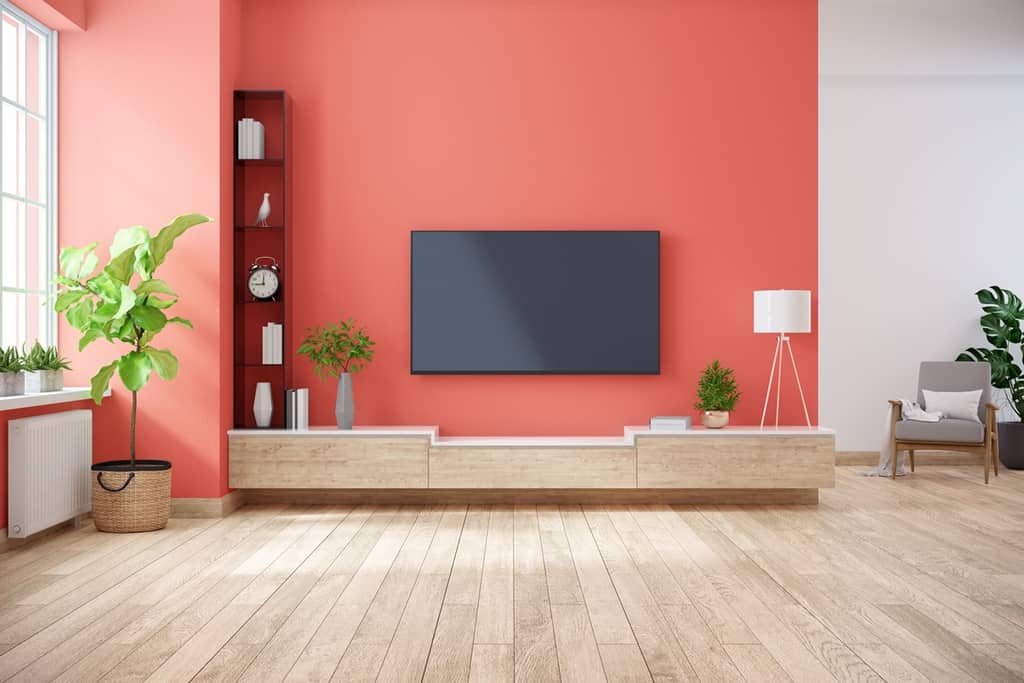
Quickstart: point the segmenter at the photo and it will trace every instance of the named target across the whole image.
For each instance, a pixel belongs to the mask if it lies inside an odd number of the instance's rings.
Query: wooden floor
[[[986,488],[979,467],[930,467],[899,481],[857,477],[858,468],[838,468],[837,489],[822,491],[820,506],[699,507],[636,506],[248,507],[222,520],[174,520],[164,532],[112,536],[87,528],[64,532],[0,555],[0,679],[21,681],[234,680],[534,681],[669,680],[734,681],[854,681],[883,680],[1007,681],[1024,679],[1024,473],[1006,472]]]

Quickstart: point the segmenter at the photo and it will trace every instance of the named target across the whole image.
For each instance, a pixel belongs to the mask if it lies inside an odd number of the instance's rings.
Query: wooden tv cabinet
[[[305,431],[266,429],[229,430],[229,486],[243,490],[246,501],[344,502],[544,502],[817,503],[819,489],[834,487],[834,431],[824,428],[766,428],[728,427],[719,431],[697,428],[679,433],[652,432],[644,427],[626,427],[622,437],[440,437],[436,427],[364,427],[351,430],[316,428]]]

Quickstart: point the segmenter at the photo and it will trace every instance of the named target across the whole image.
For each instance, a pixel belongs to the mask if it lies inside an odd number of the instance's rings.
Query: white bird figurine
[[[270,227],[267,220],[271,211],[270,198],[270,193],[268,192],[263,194],[263,200],[256,217],[255,224],[258,227]]]

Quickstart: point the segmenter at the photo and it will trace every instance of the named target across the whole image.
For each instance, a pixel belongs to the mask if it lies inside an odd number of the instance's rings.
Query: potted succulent
[[[22,355],[16,347],[0,349],[0,396],[10,396],[25,394],[25,385],[24,362]]]
[[[357,327],[352,318],[338,323],[309,329],[307,336],[298,349],[298,354],[307,356],[314,365],[315,372],[321,380],[325,380],[325,375],[338,378],[338,385],[335,410],[338,429],[351,429],[354,417],[354,405],[351,375],[364,369],[373,359],[375,342],[367,335],[363,327]]]
[[[979,320],[982,331],[993,348],[970,347],[956,357],[958,361],[981,361],[990,363],[992,386],[1004,391],[1006,402],[1016,415],[1018,420],[998,423],[998,445],[1000,461],[1007,467],[1013,469],[1024,469],[1024,414],[1024,372],[1019,359],[1024,351],[1021,323],[1024,318],[1024,304],[1019,297],[1010,291],[994,285],[988,288],[979,290],[975,294],[982,306],[983,314]]]
[[[701,420],[703,425],[708,428],[723,428],[729,423],[729,414],[734,408],[741,395],[738,390],[732,369],[722,367],[718,360],[714,360],[702,373],[697,386],[697,401],[694,405],[695,409],[701,411]]]
[[[92,489],[93,517],[97,530],[113,532],[135,532],[159,529],[166,525],[170,511],[171,462],[162,460],[136,458],[136,433],[138,394],[154,372],[163,380],[172,380],[178,373],[178,360],[170,350],[155,346],[157,336],[171,323],[193,328],[188,319],[168,316],[168,310],[177,303],[178,297],[168,283],[156,277],[156,271],[165,261],[178,237],[190,228],[212,220],[204,215],[190,214],[177,217],[153,236],[142,225],[123,229],[115,233],[108,263],[97,271],[96,242],[85,247],[62,249],[59,257],[60,273],[57,277],[58,293],[54,306],[80,334],[79,351],[100,338],[119,346],[122,355],[98,370],[91,380],[91,397],[99,405],[115,373],[131,394],[129,433],[129,459],[101,462],[91,466],[96,475]]]
[[[63,387],[63,371],[70,369],[69,361],[65,358],[61,357],[56,347],[44,347],[37,341],[29,351],[23,353],[24,364],[26,373],[26,391],[30,393],[37,393],[61,391]]]

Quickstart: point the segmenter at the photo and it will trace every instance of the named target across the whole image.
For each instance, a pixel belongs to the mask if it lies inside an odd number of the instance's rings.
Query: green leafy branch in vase
[[[194,226],[211,221],[209,217],[198,214],[188,214],[176,218],[154,236],[143,226],[124,228],[116,233],[109,251],[109,262],[97,271],[99,263],[95,242],[85,247],[62,249],[59,257],[60,273],[55,280],[58,289],[54,306],[81,335],[78,346],[80,351],[98,339],[129,347],[120,357],[98,370],[91,380],[91,397],[99,405],[115,372],[132,395],[130,431],[130,459],[134,467],[136,453],[135,432],[139,391],[145,386],[154,370],[161,379],[172,380],[178,373],[178,360],[171,351],[154,346],[155,337],[171,323],[193,328],[190,321],[177,316],[169,317],[167,311],[178,302],[178,296],[166,282],[155,277],[157,269],[164,263],[177,238]]]
[[[322,381],[326,376],[338,377],[344,373],[357,373],[366,367],[373,359],[375,342],[366,334],[365,328],[357,326],[351,318],[342,322],[328,324],[323,327],[309,328],[307,336],[298,348],[297,353],[309,358],[317,375]]]

